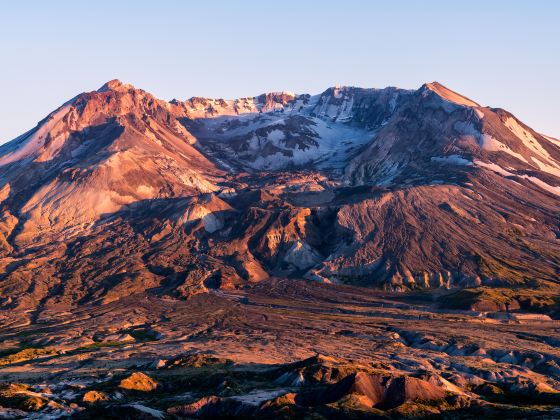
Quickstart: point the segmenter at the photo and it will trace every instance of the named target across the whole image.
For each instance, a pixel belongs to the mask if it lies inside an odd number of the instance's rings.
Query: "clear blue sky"
[[[49,112],[78,93],[96,89],[109,79],[118,78],[144,89],[163,99],[203,96],[227,98],[252,95],[273,90],[290,90],[300,93],[318,93],[335,84],[375,87],[396,86],[415,89],[427,81],[438,81],[483,104],[507,109],[538,131],[560,138],[560,0],[387,1],[327,0],[191,1],[43,1],[0,1],[0,143],[13,138],[32,127]]]

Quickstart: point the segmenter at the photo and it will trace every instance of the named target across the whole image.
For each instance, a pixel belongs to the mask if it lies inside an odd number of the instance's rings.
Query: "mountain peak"
[[[98,92],[104,92],[112,90],[113,91],[123,91],[131,89],[134,89],[134,86],[130,84],[126,84],[117,79],[113,79],[105,83],[102,87],[98,89]]]
[[[424,84],[421,89],[429,90],[435,93],[439,96],[448,101],[456,104],[466,106],[479,107],[479,104],[464,96],[448,88],[436,81]]]
[[[178,296],[219,286],[236,287],[279,273],[330,282],[353,282],[402,291],[422,287],[523,284],[528,278],[548,284],[558,281],[558,232],[560,208],[560,148],[503,110],[476,107],[475,103],[433,81],[414,91],[392,88],[333,87],[315,96],[274,93],[232,100],[196,98],[171,104],[117,80],[110,80],[97,92],[85,92],[56,110],[31,131],[0,148],[0,296],[9,296],[21,308],[45,302],[79,302],[155,289],[168,290],[176,284]],[[262,200],[261,191],[270,191],[271,200]],[[503,243],[495,241],[496,232],[503,232]],[[211,200],[204,194],[221,194]]]

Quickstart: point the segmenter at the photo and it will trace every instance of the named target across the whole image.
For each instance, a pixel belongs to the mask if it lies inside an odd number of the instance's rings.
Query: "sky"
[[[505,108],[537,131],[560,138],[560,0],[468,0],[402,0],[381,1],[367,0],[185,1],[100,0],[92,1],[48,1],[15,0],[0,2],[0,144],[32,128],[51,111],[81,92],[95,90],[108,80],[117,78],[149,92],[162,99],[186,99],[193,96],[231,98],[257,95],[264,92],[285,90],[315,94],[335,85],[417,88],[426,82],[437,81],[484,105]]]

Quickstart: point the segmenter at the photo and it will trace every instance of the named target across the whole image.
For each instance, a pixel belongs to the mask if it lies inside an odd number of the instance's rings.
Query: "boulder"
[[[92,390],[85,393],[82,400],[83,402],[91,404],[109,400],[109,398],[104,392],[93,390]]]
[[[147,375],[141,372],[136,372],[131,375],[120,382],[119,387],[122,389],[132,391],[149,392],[154,391],[158,386],[158,382],[151,378]]]

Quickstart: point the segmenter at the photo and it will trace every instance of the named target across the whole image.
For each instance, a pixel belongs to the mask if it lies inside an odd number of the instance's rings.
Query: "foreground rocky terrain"
[[[290,279],[272,279],[244,291],[202,293],[189,300],[138,294],[101,306],[87,306],[65,313],[44,312],[34,325],[21,325],[19,317],[5,315],[0,332],[2,345],[0,403],[2,416],[10,418],[180,418],[250,417],[265,418],[390,418],[427,416],[455,418],[493,417],[504,418],[554,418],[560,415],[560,335],[557,322],[543,316],[443,309],[446,295],[376,292],[364,293],[363,289]]]
[[[483,106],[434,82],[415,90],[336,87],[314,96],[280,92],[233,100],[198,98],[165,102],[138,88],[113,80],[94,92],[82,93],[61,106],[31,130],[0,148],[0,417],[9,418],[309,418],[442,417],[557,418],[560,387],[560,302],[560,141],[531,129],[505,110]]]

